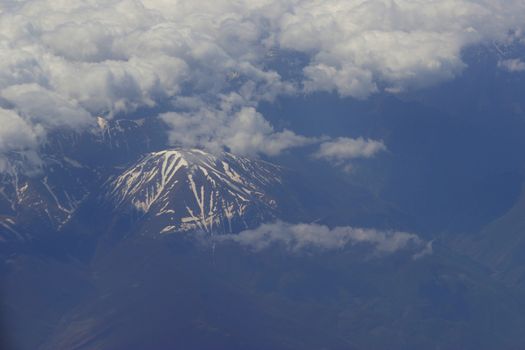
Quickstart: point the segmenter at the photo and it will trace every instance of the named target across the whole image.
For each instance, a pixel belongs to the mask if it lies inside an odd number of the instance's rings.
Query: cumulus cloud
[[[432,247],[431,243],[426,242],[414,234],[403,232],[356,228],[346,226],[331,229],[326,226],[315,224],[292,224],[281,222],[262,225],[256,229],[244,231],[238,234],[218,235],[213,238],[220,242],[234,242],[255,251],[261,251],[276,245],[283,246],[292,253],[298,253],[315,250],[322,251],[339,250],[349,246],[362,245],[367,245],[371,247],[376,255],[386,255],[402,250],[411,250],[415,260],[432,253]]]
[[[293,8],[281,18],[278,40],[281,47],[310,53],[311,61],[304,70],[307,90],[337,91],[342,95],[364,98],[384,87],[390,91],[394,91],[436,83],[456,76],[465,66],[461,59],[461,50],[470,45],[497,40],[505,41],[511,29],[520,30],[524,23],[525,4],[521,1],[504,1],[484,0],[472,1],[450,0],[438,1],[416,0],[370,0],[339,0],[317,1],[298,1]]]
[[[58,93],[45,89],[36,84],[21,84],[11,86],[4,89],[0,92],[0,96],[10,103],[20,115],[24,116],[26,120],[34,125],[39,124],[45,127],[55,127],[68,126],[74,128],[79,128],[93,121],[87,111],[82,108],[73,100],[68,100]]]
[[[498,66],[501,68],[510,72],[521,72],[525,71],[525,62],[520,59],[505,59],[507,60],[502,60],[498,62]]]
[[[172,143],[183,146],[200,147],[216,152],[220,152],[225,149],[233,153],[253,156],[262,153],[270,156],[279,154],[286,149],[305,145],[316,141],[316,139],[298,135],[288,130],[277,132],[263,116],[252,107],[233,108],[224,106],[225,109],[211,109],[203,107],[194,112],[182,113],[173,112],[162,114],[161,118],[171,127],[170,138]]]
[[[16,112],[32,130],[68,127],[79,128],[89,123],[86,119],[97,115],[112,116],[130,113],[140,108],[171,105],[173,114],[162,116],[171,125],[179,125],[185,118],[188,126],[195,129],[184,135],[174,128],[171,139],[189,144],[245,150],[249,153],[275,154],[284,149],[305,143],[305,139],[286,130],[273,130],[255,110],[261,100],[271,101],[278,95],[317,91],[335,91],[344,96],[364,98],[378,91],[395,91],[427,85],[455,77],[464,67],[460,52],[467,46],[497,40],[504,41],[523,32],[525,20],[525,3],[520,0],[395,0],[254,0],[201,2],[193,0],[94,0],[88,1],[26,0],[0,2],[0,107]],[[289,81],[270,66],[273,51],[299,53],[308,58],[300,78]],[[243,102],[232,109],[224,108],[222,96],[238,95]],[[231,132],[225,132],[224,125],[234,128],[239,119],[247,124]],[[207,122],[213,126],[204,131],[192,118]],[[191,143],[188,134],[197,136]],[[23,147],[38,147],[29,142]]]
[[[47,130],[60,127],[77,127],[85,123],[86,116],[127,114],[143,107],[151,107],[176,99],[195,99],[208,110],[221,110],[220,104],[210,100],[216,96],[234,91],[247,101],[246,108],[260,100],[270,100],[279,94],[294,90],[292,84],[283,81],[277,73],[265,68],[262,62],[267,48],[263,42],[268,33],[263,17],[276,9],[265,8],[264,4],[246,3],[233,4],[228,1],[219,1],[203,6],[191,1],[133,0],[56,1],[52,0],[30,0],[22,2],[3,2],[0,6],[0,92],[4,107],[14,111],[28,123],[37,124]],[[263,132],[255,134],[248,153],[259,144],[263,153],[274,153],[290,144],[296,145],[301,138],[290,132],[269,133],[266,123]],[[229,143],[234,148],[247,143],[242,132],[227,136],[232,140],[212,140],[211,144]],[[266,135],[273,146],[267,146],[257,139]],[[221,131],[211,130],[207,138],[221,137]],[[189,111],[183,115],[197,115],[201,108]],[[241,120],[245,112],[231,116]],[[258,115],[253,120],[263,118]]]

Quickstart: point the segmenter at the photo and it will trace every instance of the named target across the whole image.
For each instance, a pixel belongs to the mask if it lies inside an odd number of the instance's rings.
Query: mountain
[[[99,118],[93,129],[82,133],[64,130],[53,135],[41,151],[41,162],[33,168],[24,168],[20,155],[13,155],[10,159],[11,168],[0,176],[0,239],[9,242],[19,242],[35,240],[47,240],[58,233],[77,236],[83,231],[89,235],[124,235],[135,232],[145,236],[178,232],[201,231],[216,233],[232,233],[286,216],[305,216],[293,190],[285,184],[291,176],[289,171],[263,160],[237,156],[229,153],[212,154],[196,149],[171,149],[163,140],[163,133],[158,120],[107,120]],[[294,173],[296,184],[301,182]],[[98,230],[92,230],[94,222]]]
[[[45,167],[39,169],[37,174],[28,174],[15,168],[11,172],[4,174],[0,177],[0,239],[8,241],[17,240],[26,240],[47,233],[59,231],[71,220],[80,204],[89,196],[92,184],[96,176],[92,171],[71,158],[63,157],[62,159],[48,162]]]
[[[402,216],[391,206],[363,187],[349,183],[326,167],[315,170],[315,164],[306,164],[299,172],[273,164],[263,160],[244,157],[225,152],[214,154],[196,149],[173,149],[168,145],[161,122],[158,118],[130,120],[108,120],[99,117],[92,129],[79,133],[69,130],[62,130],[49,136],[49,141],[40,149],[41,161],[35,168],[25,169],[18,154],[10,157],[12,168],[0,177],[0,239],[11,242],[46,240],[60,232],[73,237],[85,232],[89,236],[107,235],[113,237],[120,237],[135,233],[152,236],[177,232],[203,231],[211,233],[232,233],[255,227],[262,223],[281,219],[293,222],[317,221],[329,225],[345,225],[349,224],[390,228]]]
[[[173,149],[148,154],[108,182],[104,190],[104,201],[117,211],[135,212],[144,217],[142,225],[145,234],[184,232],[197,230],[217,233],[236,232],[275,219],[278,211],[278,203],[272,194],[282,183],[281,175],[282,171],[279,167],[263,161],[250,159],[227,153],[215,155],[196,149],[187,150]]]
[[[515,289],[525,289],[525,270],[523,262],[525,261],[525,243],[524,239],[525,227],[525,184],[522,192],[512,207],[500,217],[484,227],[478,234],[474,235],[460,236],[455,239],[456,249],[469,254],[472,258],[488,267],[493,275]]]
[[[46,235],[50,235],[64,230],[70,221],[74,220],[78,209],[93,196],[98,195],[104,182],[110,177],[138,158],[145,151],[152,151],[164,147],[164,134],[158,120],[106,120],[98,117],[98,121],[91,129],[81,132],[70,130],[59,130],[49,135],[48,140],[39,151],[40,157],[38,161],[27,159],[27,155],[15,153],[8,155],[8,170],[0,174],[0,241],[26,241]],[[149,135],[157,135],[152,140]]]

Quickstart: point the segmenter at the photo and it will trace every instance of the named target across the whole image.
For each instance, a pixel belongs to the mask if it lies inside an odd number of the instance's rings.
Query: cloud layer
[[[475,1],[450,0],[434,1],[423,0],[369,1],[358,0],[354,1],[341,0],[297,2],[293,10],[284,15],[280,23],[279,43],[282,47],[311,53],[311,61],[304,70],[307,88],[313,90],[334,90],[343,95],[363,98],[383,88],[394,92],[410,87],[424,86],[455,77],[465,66],[461,59],[461,50],[470,45],[496,40],[503,41],[508,40],[509,30],[519,31],[524,25],[525,2],[517,1],[479,0]]]
[[[256,251],[260,251],[276,245],[283,246],[292,253],[298,253],[315,250],[320,251],[339,250],[348,246],[361,245],[367,245],[373,248],[375,254],[380,255],[390,254],[405,249],[412,249],[414,260],[432,253],[432,244],[424,241],[414,234],[392,231],[380,231],[372,229],[367,229],[348,227],[338,227],[331,229],[326,226],[315,224],[292,224],[280,222],[270,224],[264,224],[255,229],[244,231],[238,234],[221,235],[215,236],[215,240],[221,242],[231,241]]]
[[[307,140],[289,131],[275,130],[254,110],[260,100],[273,100],[277,95],[316,91],[335,91],[341,95],[362,98],[381,90],[394,92],[435,83],[456,76],[465,66],[461,59],[461,50],[467,46],[497,40],[503,42],[521,34],[525,20],[525,2],[518,0],[367,0],[254,0],[201,2],[193,0],[26,0],[22,1],[3,1],[0,5],[0,108],[18,115],[19,125],[24,125],[24,135],[19,142],[0,141],[0,155],[10,151],[36,147],[49,130],[62,127],[81,128],[91,123],[95,115],[113,116],[159,105],[170,106],[173,113],[162,117],[172,126],[185,124],[192,130],[185,138],[174,128],[172,141],[208,147],[227,147],[251,154],[259,153],[274,154],[286,148],[304,144]],[[288,80],[275,62],[276,56],[295,53],[305,55],[307,60],[298,79]],[[2,111],[3,135],[21,133],[13,125],[14,115]],[[196,126],[205,121],[210,123],[210,127]]]

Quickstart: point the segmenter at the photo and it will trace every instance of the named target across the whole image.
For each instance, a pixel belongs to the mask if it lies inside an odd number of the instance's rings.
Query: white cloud
[[[23,119],[19,115],[13,111],[0,108],[0,122],[1,126],[0,131],[0,149],[20,149],[28,145],[36,144],[42,130],[38,128],[34,129]]]
[[[216,152],[220,152],[226,148],[232,153],[253,156],[260,153],[272,156],[280,153],[286,149],[305,145],[316,141],[316,139],[307,138],[296,134],[288,130],[278,132],[252,107],[236,107],[223,105],[223,109],[211,109],[203,107],[194,112],[186,113],[177,113],[173,112],[162,114],[161,118],[171,127],[170,139],[173,144],[189,147],[201,147]]]
[[[433,253],[433,241],[429,241],[422,250],[413,255],[413,258],[414,260],[418,260],[426,256],[434,254]]]
[[[386,150],[386,147],[382,141],[361,138],[361,137],[355,139],[342,137],[334,140],[325,142],[320,145],[320,149],[314,154],[314,157],[337,161],[349,160],[359,158],[369,158],[374,156],[378,153]]]
[[[38,125],[34,126],[27,122],[13,111],[0,108],[0,173],[11,169],[11,165],[7,158],[7,152],[16,151],[22,157],[26,158],[33,165],[38,163],[34,150],[43,136],[44,132],[43,128]]]
[[[88,124],[93,121],[89,113],[82,108],[73,100],[68,100],[58,93],[45,89],[36,84],[22,84],[9,86],[0,92],[0,96],[13,105],[16,110],[21,114],[25,116],[27,121],[35,124],[39,124],[49,127],[59,127],[68,126],[74,128],[79,128]]]
[[[501,68],[510,72],[521,72],[525,71],[525,62],[519,59],[505,59],[507,60],[502,60],[498,62],[498,66]]]
[[[519,30],[524,24],[525,4],[520,0],[508,1],[486,0],[471,1],[451,0],[436,1],[420,0],[324,0],[298,1],[293,8],[282,17],[277,39],[282,47],[310,53],[311,61],[304,71],[308,89],[333,90],[343,95],[364,98],[384,87],[390,91],[431,84],[455,77],[465,66],[461,59],[461,50],[470,45],[498,40],[505,40],[510,29]]]
[[[269,224],[264,224],[255,229],[244,231],[238,234],[218,235],[213,238],[220,242],[234,242],[240,245],[256,251],[267,249],[275,245],[281,245],[291,252],[296,253],[315,250],[323,251],[338,250],[357,245],[367,245],[372,247],[375,254],[384,255],[407,249],[412,251],[414,260],[432,253],[432,245],[413,234],[395,231],[385,231],[348,227],[338,227],[331,229],[326,226],[315,224],[292,224],[280,222]]]
[[[367,0],[219,0],[205,3],[197,0],[24,0],[0,2],[0,94],[13,105],[4,108],[14,108],[31,128],[81,127],[86,124],[86,115],[128,113],[142,107],[153,107],[160,103],[173,102],[175,114],[166,119],[178,123],[180,118],[212,119],[216,117],[222,122],[210,122],[217,130],[199,128],[196,121],[188,121],[188,127],[195,127],[181,142],[187,142],[190,134],[199,137],[191,143],[209,144],[214,147],[227,146],[248,153],[274,154],[286,148],[300,145],[305,139],[288,131],[275,131],[253,110],[260,100],[273,100],[277,95],[321,90],[335,91],[342,95],[364,98],[377,91],[397,91],[427,85],[455,77],[465,66],[461,59],[461,52],[466,46],[519,36],[525,24],[525,3],[520,0]],[[302,82],[287,81],[268,66],[268,53],[277,48],[305,54],[310,60],[303,69]],[[233,95],[239,95],[243,101],[233,113],[226,112],[217,96]],[[232,128],[247,113],[247,124],[235,132],[224,132],[224,123]],[[176,109],[182,100],[193,101],[196,108]],[[174,129],[173,137],[182,133]]]
[[[288,131],[274,132],[260,114],[246,112],[260,100],[270,100],[279,94],[294,91],[292,84],[283,81],[278,74],[265,68],[262,62],[268,49],[262,42],[268,33],[260,18],[273,10],[261,4],[232,4],[228,1],[219,1],[203,6],[190,1],[103,0],[83,1],[30,0],[0,4],[0,94],[10,108],[14,108],[26,122],[42,127],[46,130],[62,127],[77,127],[86,122],[86,115],[112,115],[132,112],[141,107],[152,107],[170,100],[198,99],[200,108],[179,115],[197,115],[201,110],[218,111],[219,120],[210,124],[220,127],[225,120],[231,127],[236,122],[243,122],[239,132],[226,134],[227,140],[213,139],[223,135],[222,130],[208,130],[209,145],[228,144],[232,149],[242,149],[244,153],[259,153],[274,154],[287,147],[304,142],[303,138]],[[212,102],[216,95],[234,92],[248,102],[229,120],[219,103]],[[196,130],[193,135],[203,134],[203,130]],[[202,140],[193,140],[194,145]]]
[[[381,152],[386,151],[386,147],[383,141],[365,139],[360,137],[355,139],[342,137],[334,140],[323,142],[320,146],[318,151],[313,154],[314,157],[320,159],[324,159],[337,165],[343,166],[346,170],[351,170],[351,161],[355,159],[364,158],[370,158]]]

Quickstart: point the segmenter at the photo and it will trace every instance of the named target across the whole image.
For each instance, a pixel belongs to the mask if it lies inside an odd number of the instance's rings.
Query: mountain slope
[[[511,209],[502,216],[488,225],[477,235],[457,238],[458,250],[469,253],[473,258],[489,267],[497,277],[503,280],[514,288],[525,288],[525,270],[524,266],[525,256],[524,252],[525,248],[525,185],[521,195]]]
[[[77,209],[91,191],[91,184],[96,177],[92,172],[75,161],[67,158],[48,164],[35,175],[29,176],[21,172],[14,171],[0,176],[0,240],[13,241],[27,240],[43,234],[58,231],[73,218]]]

